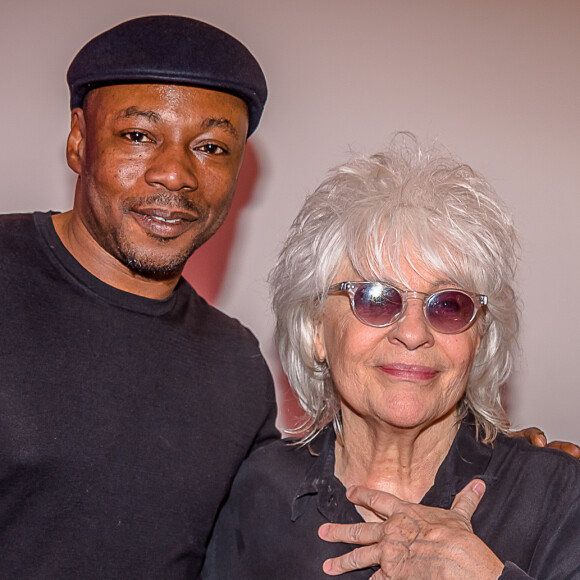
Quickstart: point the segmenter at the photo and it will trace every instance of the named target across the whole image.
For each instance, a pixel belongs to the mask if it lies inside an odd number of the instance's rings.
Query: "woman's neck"
[[[336,454],[335,475],[346,486],[359,485],[387,492],[407,501],[418,503],[433,484],[438,469],[449,451],[458,428],[458,421],[455,410],[430,426],[413,429],[399,429],[380,424],[371,424],[359,417],[348,412],[343,412],[343,442],[336,442],[335,449]]]

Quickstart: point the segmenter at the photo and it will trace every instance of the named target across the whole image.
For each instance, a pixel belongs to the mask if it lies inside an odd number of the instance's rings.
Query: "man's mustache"
[[[126,198],[123,202],[123,206],[125,210],[129,211],[136,208],[143,207],[164,207],[179,210],[183,210],[197,214],[204,214],[205,210],[194,202],[184,194],[177,192],[162,191],[157,193],[148,195],[143,197],[137,196],[133,196]]]

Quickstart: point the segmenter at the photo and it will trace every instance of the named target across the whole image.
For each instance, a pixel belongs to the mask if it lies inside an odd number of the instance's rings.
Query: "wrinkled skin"
[[[452,508],[448,511],[405,502],[387,493],[360,487],[349,488],[346,495],[353,503],[375,514],[383,522],[346,525],[326,524],[319,529],[319,536],[326,541],[359,544],[363,547],[324,563],[324,571],[330,575],[336,575],[374,565],[380,565],[381,569],[371,576],[374,580],[393,579],[456,579],[470,577],[495,579],[501,574],[501,567],[497,567],[495,555],[473,534],[470,521],[484,492],[484,483],[474,479],[456,497]],[[534,446],[556,448],[580,459],[580,447],[574,443],[555,441],[548,444],[544,433],[537,428],[528,428],[511,434],[524,437]],[[429,564],[425,569],[426,558]]]
[[[502,572],[503,564],[484,543],[472,532],[471,519],[485,491],[485,484],[480,480],[472,480],[456,497],[450,510],[429,507],[403,501],[388,493],[357,486],[349,489],[347,493],[349,500],[377,515],[381,522],[343,525],[325,524],[319,530],[320,537],[326,541],[358,544],[362,546],[340,557],[328,560],[324,564],[325,573],[332,576],[378,564],[381,568],[370,577],[374,580],[455,580],[475,577],[480,580],[496,580]]]
[[[469,578],[497,580],[504,565],[488,546],[472,532],[471,519],[485,490],[485,484],[479,480],[472,481],[457,496],[451,509],[446,510],[420,505],[418,501],[432,484],[434,474],[448,451],[457,421],[454,411],[465,390],[467,377],[479,345],[478,326],[473,326],[459,334],[441,334],[428,325],[420,301],[408,304],[405,315],[387,327],[369,327],[355,318],[344,295],[329,296],[319,323],[315,344],[317,360],[327,361],[341,404],[344,441],[335,445],[335,475],[348,489],[347,495],[366,521],[355,524],[324,524],[318,531],[324,541],[358,544],[359,548],[325,562],[323,571],[330,576],[375,566],[381,567],[371,578],[401,580],[455,580]],[[402,270],[409,288],[427,294],[452,283],[439,274],[403,265]],[[348,263],[338,272],[334,282],[355,279],[356,274]],[[537,429],[521,433],[538,446],[545,446],[546,442]]]

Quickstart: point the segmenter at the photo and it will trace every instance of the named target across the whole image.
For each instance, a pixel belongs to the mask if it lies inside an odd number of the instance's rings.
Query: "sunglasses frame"
[[[393,285],[378,281],[344,281],[332,285],[327,289],[327,294],[348,293],[351,309],[356,318],[362,323],[368,326],[378,328],[382,328],[390,326],[402,319],[405,313],[409,299],[421,299],[423,302],[423,313],[427,322],[431,328],[437,332],[444,334],[458,334],[468,329],[473,323],[480,309],[488,304],[488,296],[469,292],[455,288],[445,288],[429,294],[410,290],[402,290]],[[400,311],[390,322],[383,324],[372,324],[365,320],[358,314],[355,303],[355,293],[360,287],[378,285],[384,288],[395,290],[401,297],[402,306]],[[446,332],[438,329],[430,322],[427,311],[429,305],[429,301],[434,297],[445,292],[456,292],[469,297],[473,304],[473,313],[469,321],[461,329]]]

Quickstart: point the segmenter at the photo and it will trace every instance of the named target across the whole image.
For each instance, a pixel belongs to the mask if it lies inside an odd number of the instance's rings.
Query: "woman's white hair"
[[[499,431],[506,432],[510,426],[500,400],[500,389],[511,372],[517,344],[519,310],[513,284],[518,256],[519,245],[511,217],[489,183],[469,166],[462,164],[436,146],[423,151],[412,134],[400,133],[395,136],[388,149],[373,155],[356,155],[350,161],[333,169],[315,192],[308,197],[292,226],[270,278],[276,324],[276,338],[283,367],[307,417],[305,442],[331,421],[340,435],[340,405],[327,365],[316,360],[314,342],[317,325],[325,305],[326,293],[341,265],[348,259],[362,280],[385,280],[384,262],[388,262],[401,284],[405,285],[400,266],[414,263],[445,275],[458,288],[488,296],[488,304],[476,321],[482,339],[459,410],[461,418],[471,410],[484,441],[492,441]]]

